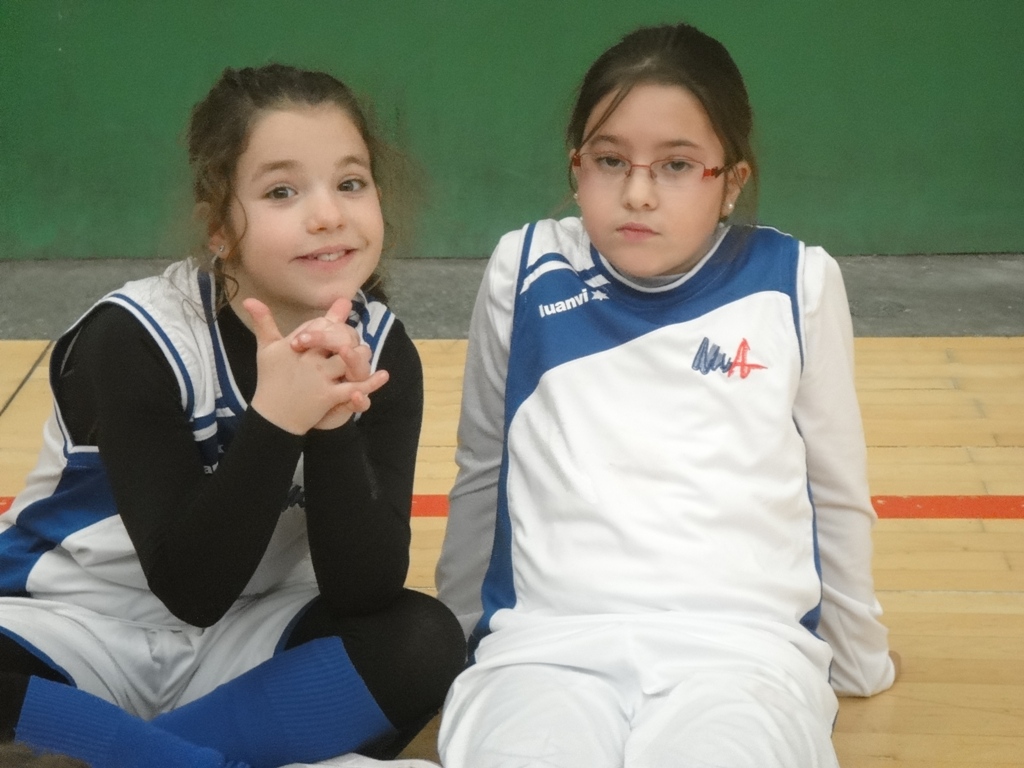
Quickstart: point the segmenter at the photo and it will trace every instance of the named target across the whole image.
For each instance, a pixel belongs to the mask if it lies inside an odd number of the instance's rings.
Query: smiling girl
[[[895,673],[872,584],[870,531],[874,518],[866,482],[865,449],[853,379],[851,323],[839,268],[824,251],[769,228],[734,224],[732,213],[750,197],[757,170],[750,144],[751,111],[742,77],[723,45],[686,24],[637,30],[603,54],[585,75],[567,131],[568,162],[581,216],[537,222],[502,238],[489,262],[471,323],[457,455],[459,466],[437,578],[440,598],[459,616],[476,660],[456,681],[445,704],[439,750],[446,768],[607,767],[835,768],[830,732],[837,712],[836,694],[870,695],[891,686]]]
[[[191,114],[189,145],[197,209],[206,224],[205,258],[175,263],[161,276],[131,283],[105,297],[56,342],[50,377],[56,403],[38,465],[0,526],[0,736],[83,759],[94,767],[263,766],[315,761],[353,751],[391,757],[435,711],[464,659],[464,641],[451,612],[431,597],[403,589],[408,563],[412,482],[422,411],[422,370],[412,342],[385,304],[377,272],[386,230],[377,180],[385,156],[348,88],[327,74],[272,64],[258,69],[227,70]]]

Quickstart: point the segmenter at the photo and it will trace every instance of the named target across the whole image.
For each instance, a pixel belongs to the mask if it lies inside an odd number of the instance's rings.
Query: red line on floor
[[[871,499],[880,518],[941,518],[1024,519],[1024,496],[876,496]],[[414,517],[446,517],[448,510],[448,500],[446,495],[426,495],[420,494],[413,497],[412,513]],[[13,497],[0,497],[0,514],[10,508]]]
[[[1024,519],[1024,496],[876,496],[871,499],[880,518],[951,518]]]
[[[1024,496],[873,496],[872,501],[879,518],[951,518],[1024,519]],[[413,517],[446,517],[448,510],[447,497],[443,495],[415,495],[413,501]]]
[[[415,517],[446,517],[448,513],[448,497],[445,495],[413,495],[412,514]]]

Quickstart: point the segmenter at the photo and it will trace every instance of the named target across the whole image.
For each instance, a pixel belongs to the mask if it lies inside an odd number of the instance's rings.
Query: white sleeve
[[[879,621],[882,612],[873,587],[871,530],[876,519],[868,491],[866,447],[854,379],[853,330],[846,293],[838,263],[821,248],[809,247],[805,251],[802,280],[804,367],[793,413],[806,445],[809,482],[816,510],[817,530],[823,585],[823,597],[819,633],[830,644],[834,655],[831,671],[831,684],[838,694],[868,696],[889,688],[896,674],[888,652],[887,628]]]
[[[482,614],[481,587],[491,556],[495,526],[499,476],[504,442],[505,387],[513,311],[522,237],[521,231],[504,236],[491,256],[478,292],[470,326],[456,454],[459,471],[449,498],[449,513],[445,537],[435,575],[439,599],[454,611],[467,637]]]

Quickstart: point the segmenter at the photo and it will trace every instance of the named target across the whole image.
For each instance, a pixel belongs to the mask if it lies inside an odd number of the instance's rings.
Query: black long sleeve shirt
[[[150,588],[175,616],[194,626],[209,626],[219,620],[239,597],[265,552],[287,498],[298,459],[303,455],[305,504],[311,558],[322,598],[340,615],[370,613],[389,603],[402,587],[408,569],[409,525],[414,468],[423,407],[422,369],[416,348],[396,319],[379,357],[379,367],[390,372],[389,382],[371,396],[372,408],[338,428],[296,436],[271,424],[250,407],[214,473],[206,474],[169,364],[151,336],[128,311],[113,305],[97,309],[82,328],[55,392],[72,438],[78,443],[96,445],[106,467],[119,514],[136,549]],[[256,338],[227,306],[217,320],[230,367],[241,394],[250,401],[256,387]]]

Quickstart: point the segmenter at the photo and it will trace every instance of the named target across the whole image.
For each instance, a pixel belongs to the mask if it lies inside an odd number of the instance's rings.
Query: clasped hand
[[[353,414],[364,412],[370,407],[369,395],[388,381],[388,372],[381,370],[371,373],[369,347],[362,343],[356,331],[346,322],[351,310],[351,300],[337,299],[324,316],[302,324],[285,337],[281,334],[268,307],[257,299],[249,298],[242,303],[252,320],[257,343],[257,387],[250,404],[262,416],[279,427],[294,434],[305,434],[311,429],[333,429],[347,422]]]

